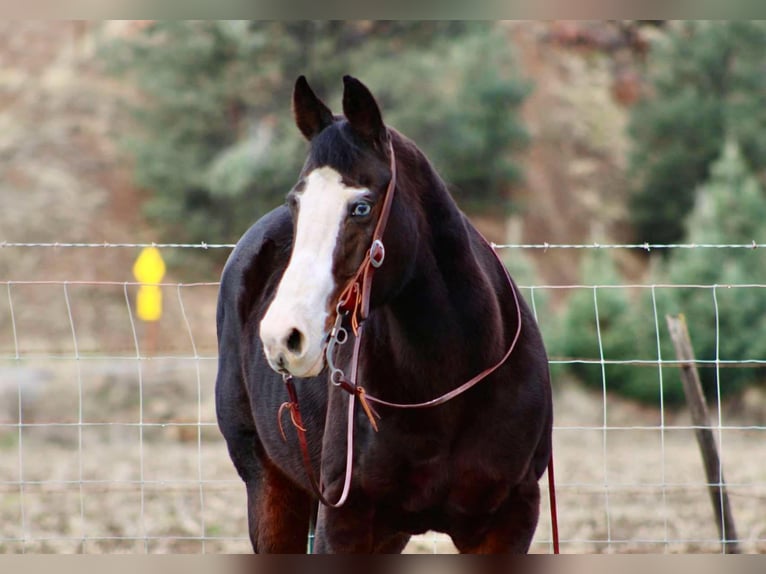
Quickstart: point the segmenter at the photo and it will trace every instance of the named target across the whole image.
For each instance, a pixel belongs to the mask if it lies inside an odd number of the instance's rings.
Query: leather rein
[[[357,271],[340,294],[336,307],[336,318],[328,339],[325,356],[330,372],[330,382],[350,395],[348,405],[346,466],[343,489],[337,501],[332,503],[323,495],[323,487],[314,470],[306,438],[306,429],[302,419],[292,375],[283,372],[283,380],[287,390],[289,400],[281,405],[278,414],[279,429],[285,441],[286,437],[282,424],[282,412],[287,409],[290,413],[291,421],[296,429],[305,469],[315,495],[327,507],[340,508],[346,501],[349,495],[353,463],[353,437],[355,400],[358,399],[374,431],[378,431],[377,421],[380,417],[370,403],[401,409],[417,409],[434,407],[445,403],[469,390],[502,366],[514,350],[521,333],[521,308],[518,295],[507,269],[493,247],[484,240],[497,259],[505,274],[514,299],[517,315],[517,329],[507,350],[498,362],[447,393],[428,401],[417,403],[397,403],[384,400],[369,394],[358,382],[358,365],[364,322],[369,313],[371,291],[374,272],[382,265],[385,258],[385,249],[382,239],[388,221],[395,192],[397,176],[396,160],[390,135],[388,142],[390,160],[390,177],[379,218],[372,236],[371,246]],[[336,348],[346,343],[350,335],[342,323],[346,317],[355,336],[349,376],[333,362]],[[558,531],[553,472],[553,457],[551,456],[548,467],[548,475],[552,520],[554,553],[559,554]]]

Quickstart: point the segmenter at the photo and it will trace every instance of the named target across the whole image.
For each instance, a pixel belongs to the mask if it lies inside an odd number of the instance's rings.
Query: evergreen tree
[[[766,285],[766,254],[759,250],[731,249],[691,249],[675,251],[663,265],[668,284],[676,285],[719,285],[715,290],[694,287],[668,290],[664,312],[685,314],[697,359],[711,362],[700,370],[702,381],[708,396],[717,395],[715,360],[736,361],[766,357],[766,288],[748,287],[748,285]],[[766,216],[766,204],[762,187],[749,170],[739,146],[729,141],[725,146],[720,158],[713,164],[711,178],[698,192],[695,207],[688,220],[688,232],[684,240],[690,243],[746,244],[754,241],[762,241]],[[723,395],[737,392],[744,386],[763,379],[766,371],[761,367],[724,364],[720,370],[720,386]]]
[[[659,374],[656,367],[642,365],[637,361],[675,360],[674,348],[666,327],[665,315],[683,313],[686,318],[705,393],[711,399],[733,395],[748,385],[762,383],[766,374],[762,366],[737,363],[745,360],[766,358],[766,287],[756,287],[766,285],[766,254],[759,250],[715,248],[677,249],[656,267],[654,297],[648,288],[634,294],[623,288],[598,288],[595,299],[593,289],[579,289],[570,299],[555,335],[548,340],[551,355],[580,360],[568,365],[568,370],[588,386],[601,390],[603,380],[600,360],[603,352],[606,389],[646,403],[659,404]],[[688,232],[682,240],[687,243],[744,244],[762,240],[766,210],[762,186],[749,170],[738,145],[728,142],[712,167],[710,180],[697,191],[695,205],[688,219]],[[583,275],[591,283],[601,285],[620,285],[620,277],[608,253],[594,252],[585,259]],[[684,396],[678,367],[662,366],[664,403],[669,406],[682,404]],[[716,358],[723,362],[716,370]]]
[[[652,51],[648,64],[652,95],[634,107],[629,130],[633,143],[631,169],[636,186],[633,192],[631,209],[637,240],[658,243],[670,243],[680,240],[684,232],[684,221],[694,203],[694,190],[709,177],[710,166],[717,156],[726,133],[736,138],[749,165],[760,173],[766,166],[766,142],[762,135],[766,129],[766,76],[763,72],[763,62],[766,57],[766,22],[684,22],[673,27],[667,37]]]
[[[290,101],[294,78],[303,73],[334,111],[340,111],[341,75],[349,73],[365,81],[381,100],[386,120],[419,143],[468,206],[496,205],[519,173],[511,153],[526,141],[515,113],[528,88],[516,78],[507,43],[492,23],[430,22],[157,22],[136,37],[112,43],[106,49],[106,62],[114,73],[134,82],[143,97],[132,108],[135,124],[127,144],[134,158],[136,182],[152,194],[145,208],[154,221],[168,228],[173,238],[195,241],[233,241],[264,212],[281,202],[294,182],[306,153],[306,145],[291,120]]]

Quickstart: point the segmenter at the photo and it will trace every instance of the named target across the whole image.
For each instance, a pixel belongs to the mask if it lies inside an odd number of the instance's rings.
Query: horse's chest
[[[420,512],[439,504],[449,489],[450,474],[448,457],[442,453],[426,457],[411,459],[403,457],[397,461],[392,455],[368,458],[361,473],[363,477],[362,487],[372,499],[384,501],[390,506],[395,506],[405,512]]]
[[[418,491],[437,490],[439,486],[445,483],[448,475],[445,472],[445,465],[440,456],[437,460],[426,461],[413,465],[405,474],[405,485],[410,490]]]
[[[370,497],[381,501],[387,506],[393,505],[406,514],[426,514],[430,516],[461,514],[478,514],[490,512],[502,502],[508,493],[508,481],[498,470],[490,459],[481,455],[480,450],[461,452],[444,448],[438,452],[420,456],[406,456],[401,453],[398,460],[392,455],[381,457],[375,466],[364,469],[362,474],[368,478],[362,485]]]

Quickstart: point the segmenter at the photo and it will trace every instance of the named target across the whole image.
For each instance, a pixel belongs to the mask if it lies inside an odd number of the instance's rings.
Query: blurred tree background
[[[762,136],[766,129],[766,75],[763,70],[766,53],[766,22],[753,21],[713,22],[679,22],[652,50],[647,65],[650,87],[649,95],[634,108],[630,126],[630,136],[633,141],[631,169],[635,184],[631,206],[636,240],[657,243],[678,242],[684,236],[684,221],[693,206],[697,187],[709,177],[711,166],[720,152],[721,142],[728,136],[736,138],[748,165],[758,173],[766,169],[766,139]]]
[[[710,398],[735,395],[748,385],[762,383],[766,372],[760,365],[727,365],[726,361],[766,357],[766,290],[759,288],[741,288],[737,285],[766,285],[766,254],[759,250],[729,249],[676,249],[662,260],[657,260],[647,279],[657,287],[637,289],[581,288],[571,296],[556,328],[547,339],[552,354],[585,360],[568,366],[570,372],[591,387],[601,389],[605,378],[610,390],[645,403],[658,404],[660,399],[660,375],[652,360],[675,360],[673,346],[665,327],[665,315],[683,313],[686,317],[697,359],[707,363],[699,370],[704,390]],[[682,243],[746,244],[763,232],[766,213],[763,188],[748,167],[738,144],[729,140],[712,166],[710,179],[695,191],[697,200],[688,218],[688,231],[681,239]],[[584,261],[583,276],[589,284],[607,286],[625,284],[608,252],[598,250],[590,253]],[[681,405],[684,399],[678,368],[662,367],[663,397],[666,405]],[[646,368],[635,364],[608,363],[612,361],[644,361]],[[724,361],[719,373],[716,369],[715,360]],[[605,359],[603,375],[600,360]]]
[[[610,217],[615,231],[640,242],[745,243],[760,241],[766,214],[763,179],[766,162],[766,74],[766,23],[758,22],[589,23],[545,26],[527,45],[525,75],[519,65],[508,30],[492,22],[302,22],[152,22],[136,34],[109,40],[103,55],[111,73],[137,89],[128,104],[133,121],[124,139],[135,169],[135,181],[149,193],[144,207],[153,224],[173,241],[233,242],[263,213],[280,203],[300,169],[307,147],[293,124],[289,106],[294,79],[302,73],[335,113],[340,112],[341,78],[346,72],[361,78],[379,99],[387,122],[415,140],[430,157],[468,215],[501,219],[531,205],[546,205],[525,238],[534,240],[537,227],[547,242],[563,229],[566,242],[615,239],[599,236]],[[665,405],[681,405],[684,396],[676,368],[658,368],[654,361],[675,359],[666,331],[665,313],[685,313],[698,358],[711,362],[766,356],[766,298],[762,290],[724,286],[766,282],[760,250],[657,250],[648,257],[598,250],[562,260],[549,255],[547,269],[527,253],[511,249],[503,254],[522,285],[540,285],[563,265],[585,286],[562,295],[536,290],[539,313],[551,356],[577,362],[553,366],[557,376],[571,376],[600,391],[606,379],[608,390],[655,405],[663,388]],[[735,395],[744,387],[764,381],[763,368],[702,368],[706,393]],[[592,97],[601,69],[616,77],[609,104]],[[538,57],[544,43],[557,53],[548,63]],[[557,70],[555,76],[535,76],[535,65]],[[551,180],[549,197],[542,194],[541,174]],[[595,173],[580,187],[570,183],[582,174]],[[654,289],[621,287],[630,282],[656,285]],[[613,124],[622,116],[626,119],[615,140]],[[639,32],[648,26],[656,30],[646,41]],[[522,121],[522,105],[537,97]],[[694,286],[721,284],[714,292]],[[627,49],[633,68],[623,69]]]
[[[647,90],[632,110],[628,133],[632,147],[629,169],[635,181],[629,204],[636,240],[657,243],[746,243],[763,240],[766,199],[761,183],[766,165],[766,147],[762,135],[766,126],[766,77],[763,73],[766,50],[766,25],[762,22],[682,22],[673,24],[656,42],[646,62]],[[661,285],[689,285],[683,288],[657,287],[654,291],[613,289],[579,290],[572,295],[550,340],[555,354],[583,359],[567,368],[570,374],[599,390],[606,378],[610,390],[652,405],[660,401],[660,375],[652,360],[676,358],[665,327],[665,314],[685,313],[697,358],[709,363],[700,370],[704,389],[709,397],[735,395],[748,385],[764,382],[763,367],[716,368],[714,362],[766,356],[763,319],[766,314],[766,298],[762,289],[738,289],[730,285],[764,284],[766,261],[759,251],[711,249],[666,250],[662,261],[655,252],[643,279]],[[592,252],[584,260],[581,275],[587,284],[618,285],[625,282],[609,253]],[[661,369],[665,404],[682,404],[683,392],[677,369]],[[608,361],[644,361],[647,367]],[[722,285],[715,292],[694,285]]]
[[[512,156],[528,139],[515,113],[529,88],[516,74],[511,53],[490,22],[231,22],[217,22],[155,22],[140,34],[111,43],[104,54],[111,72],[124,78],[132,78],[143,97],[130,105],[136,128],[125,141],[134,160],[136,183],[152,192],[145,212],[176,241],[233,242],[258,217],[277,205],[294,183],[306,154],[306,144],[293,124],[290,109],[293,81],[304,73],[317,93],[339,114],[342,74],[359,75],[380,101],[387,122],[419,142],[461,201],[473,210],[497,210],[509,186],[519,178],[519,169]]]

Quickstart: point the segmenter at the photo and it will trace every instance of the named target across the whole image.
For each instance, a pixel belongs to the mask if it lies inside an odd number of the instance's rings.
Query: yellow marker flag
[[[160,287],[153,285],[143,285],[139,287],[136,300],[136,313],[139,319],[146,322],[152,322],[157,321],[161,318],[162,310],[162,295]]]
[[[146,247],[141,252],[135,262],[133,268],[133,273],[137,281],[144,283],[159,283],[164,276],[166,269],[164,261],[159,251],[156,247]]]
[[[160,287],[156,284],[162,281],[166,270],[164,261],[157,247],[146,247],[140,253],[133,266],[133,273],[136,279],[143,284],[139,288],[136,301],[136,313],[139,319],[148,322],[158,321],[162,313],[162,295]]]

